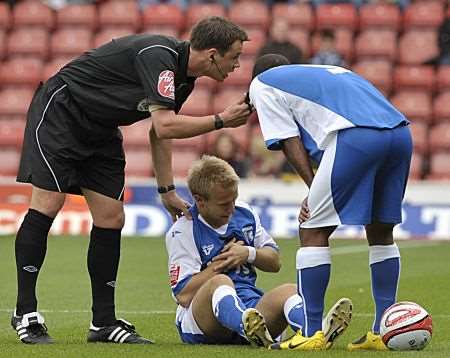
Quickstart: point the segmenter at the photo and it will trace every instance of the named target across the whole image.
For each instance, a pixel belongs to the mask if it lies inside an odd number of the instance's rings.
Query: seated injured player
[[[228,163],[214,156],[204,156],[192,165],[188,177],[188,185],[195,202],[190,209],[192,220],[182,217],[175,222],[166,235],[166,246],[169,259],[168,263],[171,289],[178,305],[175,322],[182,342],[193,344],[249,344],[269,348],[289,325],[295,333],[304,327],[304,308],[295,284],[287,283],[277,287],[265,293],[256,286],[257,270],[268,272],[279,272],[281,264],[278,245],[261,225],[258,215],[247,203],[237,201],[239,177]],[[351,307],[347,299],[340,299],[332,308],[324,320],[324,331],[329,344],[346,328],[338,318],[342,311]]]

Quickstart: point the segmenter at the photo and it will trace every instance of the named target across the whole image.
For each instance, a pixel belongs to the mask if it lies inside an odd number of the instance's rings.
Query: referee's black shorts
[[[38,88],[34,96],[28,112],[20,165],[17,178],[17,182],[27,182],[46,190],[65,193],[81,194],[81,188],[85,188],[118,200],[123,200],[125,159],[122,143],[122,136],[119,128],[110,128],[102,126],[90,120],[73,99],[68,89],[67,84],[57,77],[53,77]]]

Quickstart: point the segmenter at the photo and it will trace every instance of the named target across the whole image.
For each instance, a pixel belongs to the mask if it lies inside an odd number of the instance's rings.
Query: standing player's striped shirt
[[[280,149],[280,140],[300,136],[305,147],[310,157],[319,163],[332,133],[344,129],[354,127],[385,128],[393,128],[401,124],[407,124],[408,120],[370,83],[358,75],[345,68],[334,66],[306,65],[291,65],[275,67],[264,72],[252,81],[250,88],[250,99],[259,114],[259,123],[268,149],[276,150]]]

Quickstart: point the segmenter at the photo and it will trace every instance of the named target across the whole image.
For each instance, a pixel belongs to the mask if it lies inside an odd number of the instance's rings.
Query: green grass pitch
[[[16,288],[14,256],[14,239],[10,237],[0,237],[0,357],[145,357],[231,357],[301,356],[328,357],[373,357],[377,356],[428,357],[450,357],[450,242],[399,241],[402,255],[402,268],[398,299],[418,302],[430,312],[433,318],[434,332],[430,345],[423,352],[378,352],[350,353],[345,350],[345,344],[369,330],[373,310],[370,288],[367,247],[363,240],[333,240],[332,245],[332,275],[326,299],[326,309],[341,296],[351,297],[354,303],[354,317],[348,330],[336,343],[332,350],[324,352],[300,352],[268,351],[251,347],[209,346],[191,346],[180,343],[173,321],[175,305],[171,297],[168,281],[164,243],[163,239],[135,238],[124,238],[122,244],[122,254],[118,280],[117,297],[118,316],[133,322],[141,334],[155,340],[157,344],[149,346],[133,346],[105,344],[87,345],[85,341],[90,319],[90,288],[86,264],[87,238],[55,237],[49,239],[47,255],[38,286],[39,298],[39,310],[45,315],[50,333],[57,342],[49,346],[27,346],[19,343],[9,324],[10,315],[15,303]],[[259,286],[268,289],[285,282],[295,282],[295,254],[298,240],[279,240],[282,254],[283,268],[279,274],[259,274]]]

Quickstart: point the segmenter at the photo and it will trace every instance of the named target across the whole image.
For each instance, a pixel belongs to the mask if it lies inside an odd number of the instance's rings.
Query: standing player
[[[369,245],[369,259],[376,312],[372,330],[360,339],[348,346],[349,350],[364,349],[386,350],[379,336],[380,316],[386,308],[395,302],[400,268],[400,253],[393,239],[393,227],[401,221],[401,205],[408,177],[412,148],[411,137],[407,119],[397,110],[368,82],[351,71],[334,66],[297,65],[277,66],[289,64],[284,57],[272,54],[259,58],[255,64],[249,96],[258,113],[259,122],[267,147],[273,150],[281,149],[288,160],[309,187],[309,196],[303,201],[299,218],[301,247],[297,253],[298,292],[303,299],[306,322],[303,336],[299,334],[290,341],[280,345],[280,349],[288,349],[306,337],[314,347],[318,345],[326,346],[321,331],[321,322],[325,292],[329,281],[331,261],[329,245],[329,237],[339,224],[364,225]],[[310,161],[318,163],[318,171],[314,174]]]
[[[18,287],[17,305],[11,323],[23,343],[51,343],[42,315],[37,312],[36,283],[46,252],[47,236],[54,219],[64,203],[66,193],[84,194],[93,219],[87,262],[91,281],[93,319],[88,335],[88,342],[139,343],[152,343],[137,334],[131,324],[116,319],[114,293],[120,254],[121,231],[124,221],[123,199],[125,162],[119,125],[129,125],[152,115],[152,125],[149,134],[156,177],[163,203],[174,218],[183,213],[188,214],[187,204],[175,194],[171,164],[171,138],[191,137],[224,127],[236,127],[245,123],[249,114],[246,104],[240,103],[231,106],[215,116],[195,117],[176,115],[193,89],[196,77],[207,76],[222,82],[230,72],[239,67],[239,59],[244,41],[248,40],[246,33],[236,25],[220,17],[211,17],[201,21],[192,29],[190,42],[182,42],[170,37],[144,34],[127,36],[113,41],[86,53],[68,64],[36,91],[29,110],[18,180],[33,184],[30,208],[18,232],[15,245]]]
[[[170,282],[173,294],[178,304],[176,323],[182,341],[191,344],[243,344],[248,341],[255,345],[269,347],[273,342],[272,337],[278,337],[289,324],[294,331],[300,331],[305,322],[301,298],[297,295],[295,284],[286,284],[276,287],[265,294],[256,287],[256,268],[268,272],[277,272],[280,268],[280,259],[277,244],[261,225],[258,215],[244,202],[236,202],[239,178],[231,166],[223,160],[212,156],[204,156],[192,166],[188,176],[188,185],[196,204],[190,209],[192,220],[181,217],[166,234],[166,243],[169,259]],[[345,330],[351,317],[351,301],[344,298],[338,301],[330,311],[324,321],[324,339],[328,349],[337,337]]]

